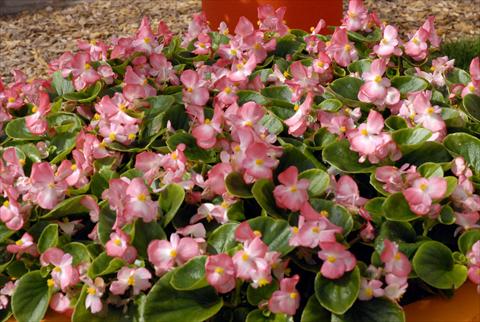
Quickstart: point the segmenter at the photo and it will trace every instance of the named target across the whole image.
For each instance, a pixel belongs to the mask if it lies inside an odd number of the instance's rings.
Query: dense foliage
[[[394,26],[383,24],[358,1],[352,0],[343,24],[327,36],[323,19],[308,32],[288,28],[283,20],[285,8],[259,7],[258,27],[243,17],[231,33],[224,23],[212,30],[202,13],[194,16],[185,36],[174,36],[162,21],[155,32],[145,17],[136,35],[113,39],[111,45],[100,41],[78,41],[78,53],[67,52],[50,63],[50,78],[29,80],[18,70],[11,84],[0,83],[1,158],[0,173],[1,206],[0,211],[0,319],[7,319],[12,313],[18,321],[41,321],[48,308],[71,316],[72,321],[333,321],[404,322],[401,305],[435,292],[451,293],[468,279],[480,285],[480,149],[480,58],[472,60],[469,72],[456,68],[448,57],[431,58],[431,52],[440,45],[432,16],[406,42],[400,39]]]

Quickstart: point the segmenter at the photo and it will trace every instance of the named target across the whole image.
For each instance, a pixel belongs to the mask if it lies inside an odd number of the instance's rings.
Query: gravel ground
[[[175,32],[185,29],[192,14],[201,10],[201,0],[88,0],[70,7],[56,9],[48,8],[31,12],[26,12],[18,15],[0,17],[0,73],[7,82],[10,77],[9,73],[11,69],[22,69],[30,76],[45,75],[48,61],[65,51],[75,49],[75,39],[107,39],[113,35],[126,35],[136,30],[143,15],[149,15],[154,23],[163,18]],[[418,0],[365,0],[367,6],[372,10],[376,10],[381,18],[397,26],[406,33],[415,31],[427,16],[432,14],[437,17],[436,24],[438,32],[447,40],[455,40],[466,36],[480,36],[480,0]]]

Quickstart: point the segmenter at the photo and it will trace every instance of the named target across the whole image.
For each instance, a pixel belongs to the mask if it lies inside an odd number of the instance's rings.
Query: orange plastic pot
[[[426,298],[405,306],[406,320],[408,322],[480,322],[480,296],[476,291],[476,287],[473,283],[467,282],[460,289],[456,290],[455,295],[450,299],[442,298],[438,296]]]
[[[339,26],[343,13],[342,0],[202,0],[202,7],[212,28],[216,29],[221,21],[225,21],[231,29],[235,27],[240,17],[244,16],[253,22],[257,21],[257,9],[259,5],[271,4],[274,8],[283,7],[287,7],[285,18],[288,27],[294,29],[302,29],[308,31],[312,26],[316,26],[320,18],[324,19],[328,26]]]

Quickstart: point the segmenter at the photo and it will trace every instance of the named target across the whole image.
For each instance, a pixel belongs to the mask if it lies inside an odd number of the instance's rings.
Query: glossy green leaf
[[[449,83],[454,84],[460,84],[467,85],[471,80],[471,78],[469,74],[465,71],[459,68],[454,67],[451,71],[446,74],[446,78]]]
[[[65,253],[72,255],[73,259],[73,265],[76,266],[82,263],[88,263],[91,261],[91,257],[87,247],[86,247],[84,243],[78,242],[72,242],[62,247]]]
[[[170,283],[173,288],[177,290],[183,291],[194,290],[198,289],[203,288],[209,285],[206,279],[205,274],[205,264],[208,256],[198,256],[193,258],[173,272],[172,277]]]
[[[412,164],[418,166],[426,162],[433,162],[437,163],[448,162],[452,160],[451,156],[448,152],[443,145],[437,142],[428,141],[420,145],[416,150],[415,150],[404,155],[398,164],[403,164],[407,163]]]
[[[75,101],[81,103],[88,103],[93,101],[96,99],[102,88],[102,84],[99,80],[96,83],[85,90],[81,92],[77,92],[65,93],[63,96],[64,99],[70,101]]]
[[[463,99],[463,104],[464,108],[468,115],[472,118],[477,122],[480,122],[480,96],[478,96],[474,94],[467,94]]]
[[[184,152],[185,156],[190,160],[195,161],[202,161],[208,163],[215,161],[215,156],[214,151],[210,150],[204,150],[197,146],[195,138],[191,135],[181,131],[179,131],[173,135],[167,140],[167,144],[170,150],[173,151],[176,149],[177,145],[182,143],[185,144],[186,148]]]
[[[430,138],[433,133],[424,128],[405,128],[392,132],[392,137],[394,141],[398,144],[402,153],[408,153],[418,148]]]
[[[284,314],[274,314],[269,312],[265,312],[258,309],[255,309],[249,313],[245,321],[246,322],[292,322],[293,320],[286,315]]]
[[[480,240],[480,229],[476,228],[477,229],[472,229],[464,232],[459,238],[458,241],[458,245],[459,249],[462,253],[466,255],[471,251],[473,244]]]
[[[366,72],[370,71],[370,67],[372,62],[370,59],[360,59],[362,60],[358,60],[351,63],[347,68],[350,73],[359,73],[360,75],[364,72]]]
[[[271,133],[278,135],[283,131],[283,124],[279,117],[278,117],[273,113],[268,111],[260,121],[260,124],[263,126]]]
[[[263,217],[258,217],[248,220],[249,224],[254,231],[259,231],[261,234],[261,238],[263,242],[269,246],[270,251],[275,251],[280,252],[283,256],[287,254],[295,248],[289,244],[289,240],[291,236],[291,230],[290,226],[286,220],[280,219],[275,219],[265,216],[261,216]]]
[[[241,198],[252,198],[253,196],[251,192],[251,186],[246,184],[243,179],[243,177],[240,173],[236,172],[231,172],[225,179],[225,185],[228,192],[233,196]]]
[[[92,195],[80,195],[78,196],[70,197],[61,202],[53,209],[41,217],[43,219],[49,219],[60,218],[66,216],[84,213],[89,214],[89,209],[80,204],[84,197],[89,196],[96,200],[96,197]]]
[[[330,178],[328,174],[324,171],[319,169],[310,169],[303,172],[299,174],[299,179],[308,179],[310,183],[308,189],[309,196],[312,198],[315,197],[320,197],[330,185]]]
[[[315,294],[320,304],[328,310],[336,314],[344,314],[353,304],[358,296],[360,288],[360,271],[357,266],[353,271],[347,272],[340,278],[332,280],[324,277],[319,273],[317,275],[315,279]]]
[[[102,244],[106,244],[106,242],[110,239],[110,235],[112,231],[112,228],[116,220],[116,215],[114,211],[109,208],[108,202],[101,207],[99,215],[99,219],[97,231],[99,239]]]
[[[42,253],[46,251],[48,249],[52,247],[56,247],[58,242],[58,224],[50,224],[44,229],[38,241],[38,250]]]
[[[39,322],[43,319],[48,307],[51,295],[51,292],[47,284],[47,279],[42,277],[41,273],[37,270],[28,273],[23,276],[19,280],[12,298],[12,309],[15,319],[19,322]]]
[[[137,250],[140,256],[147,259],[147,250],[149,243],[153,240],[157,240],[166,239],[166,235],[160,223],[156,221],[146,223],[141,219],[136,219],[134,226],[134,236],[132,244]]]
[[[350,150],[350,145],[347,139],[342,139],[331,144],[326,147],[322,152],[323,161],[324,160],[336,168],[344,172],[351,173],[367,173],[372,171],[376,168],[367,161],[361,163],[358,161],[360,157],[358,153]]]
[[[337,96],[342,100],[342,98],[347,99],[353,101],[358,101],[358,93],[360,89],[364,82],[358,78],[347,76],[349,77],[345,77],[337,79],[330,84],[330,87]]]
[[[9,137],[13,139],[33,141],[42,140],[43,136],[34,135],[27,129],[24,116],[20,118],[17,118],[13,119],[6,124],[5,129],[5,134]]]
[[[93,261],[87,272],[88,276],[93,279],[98,276],[108,275],[116,272],[125,265],[125,262],[119,258],[113,258],[109,256],[104,252],[96,258]]]
[[[162,217],[161,222],[164,227],[174,218],[180,207],[183,203],[185,197],[185,193],[184,189],[180,185],[174,184],[169,184],[162,190],[159,196],[159,205],[163,212],[163,216]]]
[[[412,261],[413,267],[419,278],[431,286],[442,289],[458,288],[464,283],[467,277],[467,268],[463,265],[455,264],[453,259],[451,250],[443,244],[437,241],[426,241],[418,249]]]
[[[287,86],[268,86],[261,90],[261,93],[264,97],[273,99],[282,100],[289,102],[291,102],[292,93],[289,87]]]
[[[405,322],[405,314],[402,308],[397,304],[386,298],[374,298],[368,301],[358,301],[342,316],[337,318],[334,322]]]
[[[218,296],[213,288],[209,286],[195,290],[185,291],[180,291],[173,288],[170,283],[174,272],[169,272],[162,277],[152,288],[147,296],[144,308],[144,316],[145,321],[165,322],[180,321],[199,322],[204,321],[216,314],[220,310],[223,305],[222,299]]]
[[[51,85],[55,90],[58,96],[61,96],[65,94],[71,93],[75,91],[72,81],[64,78],[63,77],[60,71],[56,71],[56,72],[52,74],[52,81]]]
[[[397,76],[393,78],[392,77],[391,82],[392,86],[396,88],[400,91],[401,95],[405,95],[409,93],[425,90],[429,85],[427,81],[421,78],[413,76]]]
[[[454,211],[449,205],[446,205],[442,207],[440,214],[438,218],[439,222],[446,225],[450,225],[455,223],[456,219],[456,217]]]
[[[466,161],[473,169],[477,174],[480,174],[480,139],[477,138],[469,134],[463,133],[455,133],[447,135],[444,141],[444,145],[449,152],[454,156],[458,156],[459,155],[464,157]]]
[[[272,281],[272,282],[264,286],[255,288],[250,285],[248,286],[247,291],[247,297],[248,303],[254,306],[258,306],[258,304],[262,301],[268,301],[271,297],[274,291],[278,290],[279,286],[277,281],[273,280]]]
[[[389,196],[385,201],[382,208],[383,208],[384,216],[388,219],[394,221],[409,221],[417,219],[419,217],[411,211],[409,206],[405,198],[402,193],[396,193]]]
[[[417,170],[420,174],[421,176],[425,178],[436,177],[443,177],[444,173],[442,168],[439,164],[431,162],[429,162],[422,164]]]
[[[227,223],[220,226],[213,231],[208,237],[207,242],[210,247],[218,254],[227,252],[235,247],[238,243],[235,238],[235,231],[238,226],[238,223]]]
[[[311,295],[303,311],[301,317],[301,322],[331,322],[331,313],[322,306],[318,301],[315,295]]]
[[[342,234],[345,236],[349,234],[353,227],[353,219],[351,214],[344,207],[329,200],[313,198],[309,200],[313,208],[318,212],[326,211],[326,215],[330,222],[342,228],[343,228]]]
[[[265,105],[267,102],[266,98],[256,91],[250,90],[239,90],[238,92],[237,90],[238,102],[239,106],[240,106],[248,102],[256,102],[256,103],[261,105]]]
[[[274,186],[273,182],[267,179],[260,179],[255,182],[252,188],[252,194],[255,199],[262,208],[270,215],[277,217],[282,217],[282,211],[277,208],[274,196],[273,195]]]
[[[340,100],[336,99],[326,99],[319,104],[318,107],[322,110],[330,112],[336,112],[342,108],[343,107],[343,103]]]
[[[408,127],[405,119],[402,117],[394,115],[390,115],[385,121],[385,124],[389,129],[394,131],[396,130],[403,129]]]
[[[284,146],[283,153],[279,160],[279,165],[277,169],[277,173],[282,172],[290,166],[296,166],[300,172],[310,169],[319,168],[323,168],[323,166],[311,153],[303,143],[297,147],[291,144],[287,143]]]

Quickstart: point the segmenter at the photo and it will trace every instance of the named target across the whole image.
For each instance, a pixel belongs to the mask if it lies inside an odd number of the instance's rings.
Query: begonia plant
[[[468,72],[457,68],[449,57],[430,58],[440,43],[431,16],[411,37],[403,38],[394,26],[383,23],[358,0],[352,0],[341,26],[329,28],[322,19],[309,32],[288,28],[283,18],[286,8],[259,7],[257,25],[242,17],[231,32],[225,23],[211,27],[203,14],[194,15],[185,35],[175,37],[163,21],[154,29],[146,17],[133,36],[113,38],[111,42],[79,40],[77,52],[66,52],[50,63],[50,77],[30,80],[20,70],[13,71],[13,82],[0,84],[1,149],[0,154],[0,319],[7,320],[12,314],[18,322],[42,320],[48,309],[65,314],[73,321],[202,321],[405,322],[402,306],[434,293],[450,294],[468,280],[480,286],[480,57],[473,59]]]

